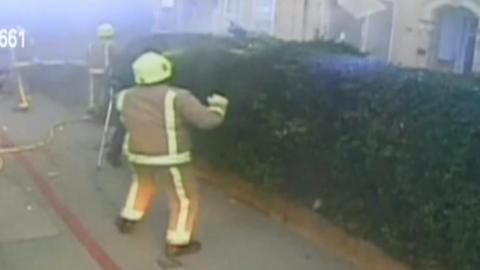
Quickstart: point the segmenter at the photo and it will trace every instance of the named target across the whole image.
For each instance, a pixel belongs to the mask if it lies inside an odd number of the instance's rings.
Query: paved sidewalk
[[[130,182],[130,173],[127,168],[114,169],[106,165],[101,172],[95,171],[96,155],[101,133],[101,125],[85,122],[68,127],[60,133],[54,144],[46,149],[24,155],[28,161],[6,157],[5,169],[0,176],[0,270],[86,270],[115,269],[100,265],[88,248],[90,244],[84,238],[86,233],[75,233],[75,223],[64,222],[69,216],[59,216],[59,211],[68,211],[80,221],[86,232],[94,241],[120,269],[145,270],[156,270],[161,269],[155,262],[162,250],[167,213],[166,203],[162,196],[149,216],[131,236],[119,235],[112,223],[123,204]],[[182,259],[184,267],[179,269],[200,270],[263,270],[267,269],[282,270],[354,270],[351,266],[334,258],[311,243],[255,210],[234,201],[219,190],[202,184],[203,210],[198,238],[205,244],[201,253]],[[75,118],[78,114],[43,96],[34,96],[34,109],[28,113],[12,113],[8,102],[0,102],[0,125],[8,127],[7,135],[18,144],[31,142],[46,135],[50,126],[59,121]],[[52,208],[52,201],[38,190],[38,181],[45,181],[67,209]],[[27,168],[30,161],[33,168]]]

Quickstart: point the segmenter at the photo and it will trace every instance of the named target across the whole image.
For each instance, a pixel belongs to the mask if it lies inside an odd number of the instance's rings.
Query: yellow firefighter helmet
[[[173,73],[173,65],[169,59],[161,54],[153,52],[147,52],[138,57],[132,66],[136,84],[142,85],[146,85],[160,83],[172,77]]]

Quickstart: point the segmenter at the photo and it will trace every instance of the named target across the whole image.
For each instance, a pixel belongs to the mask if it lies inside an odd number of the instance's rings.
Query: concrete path
[[[131,236],[119,235],[113,225],[113,221],[123,204],[130,181],[130,172],[125,168],[116,170],[107,165],[101,172],[95,170],[96,157],[101,131],[101,125],[84,122],[67,128],[59,134],[53,145],[45,149],[20,156],[6,156],[5,170],[0,175],[0,270],[114,270],[118,269],[147,270],[161,270],[156,261],[163,249],[167,212],[166,204],[162,196],[148,217]],[[182,259],[184,266],[178,269],[201,270],[344,270],[355,270],[346,263],[339,261],[296,234],[260,213],[227,197],[220,190],[202,184],[203,210],[198,238],[205,244],[201,253]],[[27,143],[43,138],[54,123],[81,115],[72,108],[67,108],[41,95],[34,96],[34,107],[30,113],[15,113],[10,110],[13,103],[8,101],[0,101],[0,123],[8,137],[17,144]]]

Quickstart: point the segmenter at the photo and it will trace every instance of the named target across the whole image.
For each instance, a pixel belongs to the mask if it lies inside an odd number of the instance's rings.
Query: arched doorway
[[[431,53],[429,59],[429,66],[434,69],[453,72],[458,74],[469,73],[473,71],[477,38],[477,32],[479,21],[478,16],[469,9],[461,6],[455,6],[445,5],[435,9],[433,18],[434,26],[433,35],[431,39]]]

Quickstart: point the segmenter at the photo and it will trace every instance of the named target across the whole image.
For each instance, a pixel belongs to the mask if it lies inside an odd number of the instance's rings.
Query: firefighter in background
[[[0,68],[0,96],[4,95],[6,92],[6,84],[8,76],[8,70]]]
[[[26,39],[25,46],[21,46],[20,44],[15,47],[10,49],[12,78],[14,82],[13,85],[15,85],[18,92],[18,102],[17,109],[23,111],[29,110],[31,98],[29,94],[31,91],[31,89],[28,78],[28,72],[29,68],[36,64],[38,60],[34,54],[34,48],[35,44],[33,39]],[[21,27],[17,27],[17,31],[24,31]]]
[[[133,180],[126,203],[116,223],[120,233],[130,233],[135,223],[143,219],[151,206],[159,185],[166,188],[169,193],[170,211],[169,225],[166,235],[167,245],[166,252],[167,256],[177,256],[189,254],[200,250],[201,246],[200,242],[194,240],[195,231],[199,208],[199,197],[196,180],[191,163],[191,144],[189,128],[193,126],[202,129],[212,129],[222,124],[228,107],[228,101],[225,97],[215,94],[208,98],[209,105],[205,106],[189,92],[172,86],[165,83],[172,75],[172,63],[164,56],[154,52],[148,52],[139,56],[133,65],[133,69],[136,86],[121,92],[117,99],[117,108],[120,112],[128,133],[124,146],[124,151],[133,171]]]
[[[138,58],[138,56],[148,51],[143,49],[143,41],[141,45],[134,43],[129,44],[123,48],[118,58],[115,58],[115,62],[112,66],[112,84],[115,96],[118,96],[119,93],[124,90],[135,86],[135,82],[132,67],[133,62]],[[121,167],[122,148],[126,132],[126,130],[118,114],[119,112],[115,110],[114,112],[113,121],[115,129],[110,141],[107,154],[107,161],[114,167]]]
[[[109,24],[103,24],[98,27],[97,32],[98,40],[90,44],[88,48],[88,57],[87,61],[89,68],[89,103],[88,112],[94,115],[103,116],[108,99],[108,95],[110,86],[110,78],[111,66],[113,59],[117,56],[120,49],[118,44],[115,39],[116,34],[113,26]]]
[[[0,96],[2,96],[6,94],[7,90],[7,84],[11,68],[11,59],[10,52],[6,49],[1,49],[0,47]]]

